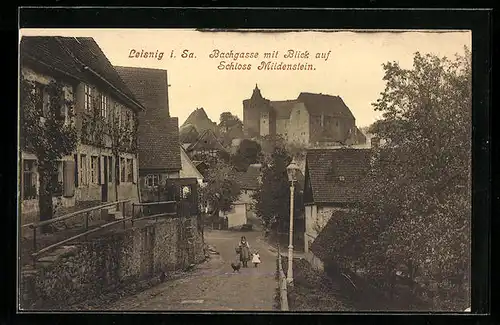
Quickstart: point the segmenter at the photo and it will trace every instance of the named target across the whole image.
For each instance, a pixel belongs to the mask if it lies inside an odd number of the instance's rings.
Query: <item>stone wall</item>
[[[300,103],[295,105],[291,112],[289,121],[287,141],[291,143],[295,143],[303,145],[309,143],[310,139],[310,133],[315,129],[310,130],[310,119],[309,114],[303,103]]]
[[[282,135],[286,140],[288,136],[288,134],[290,120],[287,118],[284,118],[280,119],[276,119],[276,134]]]
[[[158,222],[151,221],[138,227],[113,231],[90,241],[62,247],[48,255],[39,259],[38,263],[34,266],[26,266],[21,271],[20,305],[22,310],[46,310],[53,309],[64,310],[75,304],[95,298],[99,295],[125,287],[131,283],[158,276],[162,272],[172,272],[203,261],[204,259],[202,235],[199,231],[196,217],[184,218],[176,218],[159,220]],[[187,227],[193,226],[194,240],[188,242]]]

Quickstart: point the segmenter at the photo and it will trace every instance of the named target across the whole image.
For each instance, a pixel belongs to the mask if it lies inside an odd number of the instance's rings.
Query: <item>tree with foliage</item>
[[[53,81],[43,86],[21,76],[20,111],[21,149],[36,154],[39,179],[39,188],[38,199],[41,222],[53,218],[53,209],[52,196],[55,191],[54,176],[58,172],[57,168],[58,162],[61,158],[72,153],[76,149],[77,137],[74,116],[74,102],[62,83]],[[49,231],[46,226],[42,231]]]
[[[250,164],[254,164],[258,162],[259,161],[262,149],[260,144],[258,142],[251,140],[247,139],[243,139],[240,143],[237,150],[236,154],[241,156],[243,158]]]
[[[232,145],[232,140],[238,138],[242,138],[244,134],[243,133],[243,124],[241,120],[235,115],[229,112],[223,112],[220,116],[220,122],[218,126],[219,134],[219,140],[223,145],[224,147],[228,147]]]
[[[218,160],[215,164],[211,165],[208,171],[205,181],[208,184],[200,189],[200,197],[202,201],[207,203],[212,209],[212,216],[218,216],[220,211],[225,212],[230,211],[232,204],[240,196],[240,187],[236,179],[236,172],[233,167],[222,160]]]
[[[219,128],[225,132],[226,132],[230,129],[236,126],[238,127],[242,127],[243,125],[242,121],[240,120],[238,116],[234,115],[230,112],[225,112],[221,113],[220,118]]]
[[[261,147],[259,143],[255,141],[247,139],[243,139],[240,143],[238,147],[236,152],[231,157],[231,162],[235,167],[239,171],[246,171],[250,164],[254,164],[260,162],[262,158],[262,152]]]
[[[255,206],[256,214],[263,222],[266,229],[278,231],[278,227],[285,229],[289,223],[290,213],[290,183],[288,179],[286,167],[289,165],[292,159],[286,150],[283,146],[278,146],[271,155],[269,163],[263,165],[262,172],[262,181],[258,190],[254,192],[252,197],[255,201]],[[301,194],[297,186],[295,186],[294,199],[294,212],[296,216],[301,212],[302,206],[302,201]]]
[[[379,100],[373,104],[375,110],[383,112],[383,118],[371,126],[370,133],[385,141],[373,158],[370,172],[360,185],[360,190],[364,192],[359,219],[338,221],[335,227],[343,236],[338,237],[338,244],[345,248],[336,253],[337,260],[346,264],[355,264],[366,269],[370,277],[392,281],[396,270],[403,272],[410,281],[413,291],[417,282],[435,295],[432,301],[434,308],[465,308],[468,304],[470,271],[471,169],[471,53],[466,49],[465,53],[453,60],[415,53],[413,69],[404,69],[395,62],[384,64],[386,87]]]

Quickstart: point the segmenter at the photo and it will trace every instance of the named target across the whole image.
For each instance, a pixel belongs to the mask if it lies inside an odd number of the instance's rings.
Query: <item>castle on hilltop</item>
[[[263,97],[260,90],[256,85],[250,98],[243,101],[243,120],[245,136],[250,138],[257,137],[280,135],[291,143],[300,143],[305,145],[332,144],[336,143],[349,145],[366,144],[366,138],[355,124],[355,118],[350,110],[339,96],[301,92],[297,98],[293,100],[272,101]]]

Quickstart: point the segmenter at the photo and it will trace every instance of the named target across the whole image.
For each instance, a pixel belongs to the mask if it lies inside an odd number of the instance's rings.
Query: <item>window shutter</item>
[[[137,162],[136,158],[133,158],[132,161],[132,165],[133,171],[132,169],[133,177],[133,183],[136,184],[137,184],[137,175],[138,177],[137,168]]]
[[[63,196],[66,197],[73,197],[75,193],[75,162],[73,161],[64,161],[63,164]]]
[[[91,166],[92,155],[90,154],[86,156],[86,162],[85,160],[86,166],[86,170],[87,184],[92,184],[92,170]]]
[[[79,181],[78,164],[78,154],[74,154],[74,183],[75,187],[78,187],[79,185]]]
[[[99,184],[104,184],[105,180],[104,171],[104,159],[105,159],[108,157],[100,155],[102,156],[99,157]]]
[[[108,158],[108,182],[111,183],[113,182],[114,174],[115,176],[114,169],[113,158],[114,157],[110,156]]]
[[[121,183],[121,166],[122,160],[120,156],[114,159],[116,159],[116,163],[115,166],[117,167],[116,174],[117,180],[116,178],[116,183],[119,184]]]

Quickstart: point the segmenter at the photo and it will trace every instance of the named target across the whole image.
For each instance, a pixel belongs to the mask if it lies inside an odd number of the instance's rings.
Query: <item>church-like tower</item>
[[[257,83],[250,98],[243,101],[243,116],[244,132],[246,137],[251,137],[262,136],[275,133],[275,123],[274,112],[271,107],[270,101],[263,97]]]

